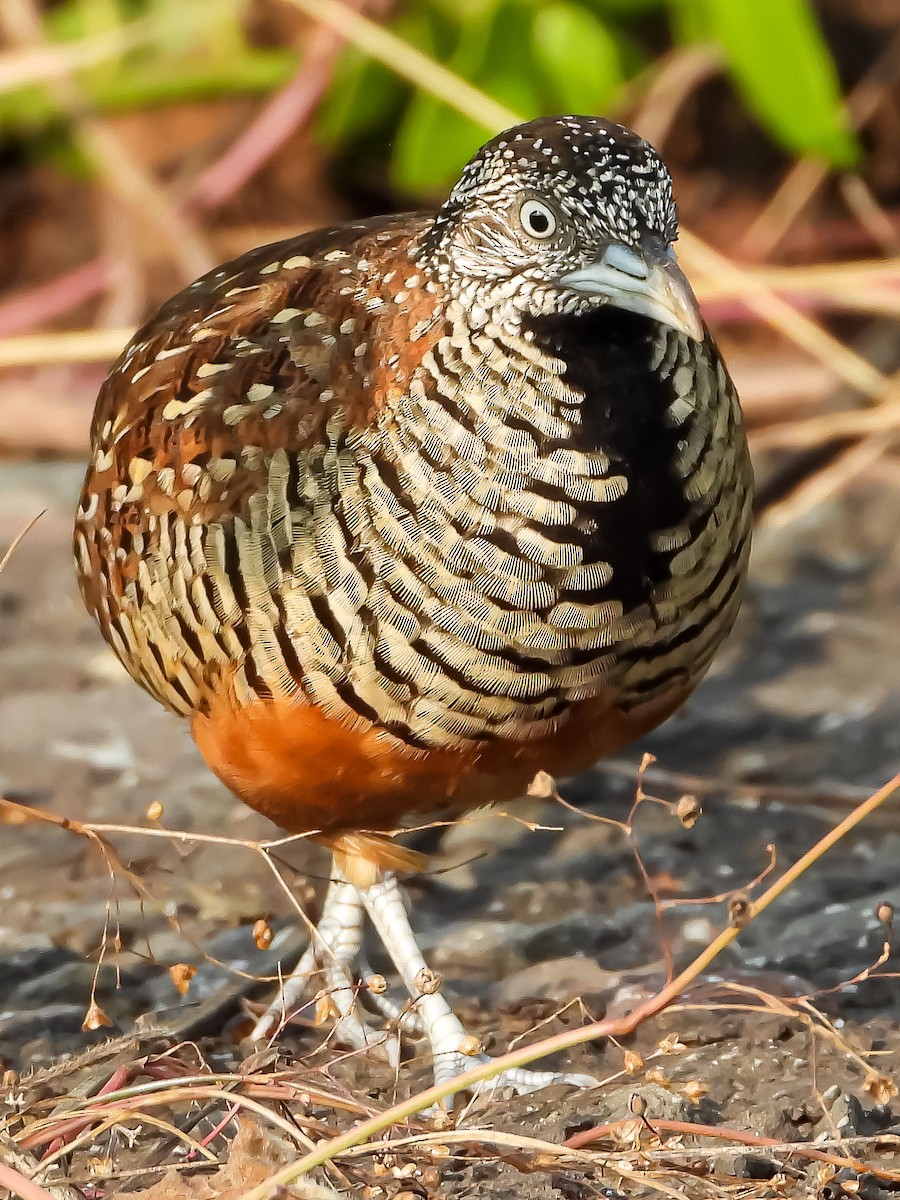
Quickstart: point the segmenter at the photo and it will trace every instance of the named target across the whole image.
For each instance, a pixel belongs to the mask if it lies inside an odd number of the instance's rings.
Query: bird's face
[[[511,317],[584,312],[606,304],[635,312],[673,327],[698,340],[703,338],[703,326],[695,297],[677,265],[672,245],[678,232],[670,175],[655,150],[631,132],[598,118],[569,116],[535,120],[499,135],[473,157],[434,221],[423,249],[443,282],[474,315]]]

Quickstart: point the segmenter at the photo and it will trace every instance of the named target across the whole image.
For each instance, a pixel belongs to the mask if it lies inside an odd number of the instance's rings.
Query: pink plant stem
[[[238,191],[288,139],[294,131],[308,120],[328,86],[342,40],[330,30],[319,28],[310,39],[302,67],[287,84],[266,104],[258,115],[234,141],[219,159],[197,177],[190,189],[185,204],[187,212],[214,209]]]
[[[0,306],[0,336],[10,336],[60,315],[101,292],[106,286],[109,279],[109,269],[104,257],[99,257]]]
[[[36,1183],[7,1164],[0,1162],[0,1187],[6,1189],[15,1197],[19,1197],[23,1200],[57,1200],[52,1194]]]

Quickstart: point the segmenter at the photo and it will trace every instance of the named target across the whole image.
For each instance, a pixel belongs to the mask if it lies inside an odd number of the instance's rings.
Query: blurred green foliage
[[[775,140],[794,154],[819,157],[838,168],[854,164],[859,151],[846,117],[834,64],[809,0],[415,0],[391,22],[394,31],[419,49],[435,57],[489,95],[527,117],[558,112],[614,113],[625,84],[654,65],[648,43],[659,48],[660,29],[673,46],[708,44],[722,58],[745,103]],[[412,90],[388,70],[349,47],[320,116],[320,131],[330,142],[354,144],[378,135],[390,144],[390,171],[394,187],[413,194],[444,187],[488,131],[421,91]]]
[[[44,27],[48,41],[63,44],[119,35],[123,49],[76,73],[84,99],[100,112],[116,112],[245,92],[265,93],[286,81],[297,67],[298,55],[294,49],[256,47],[249,42],[244,26],[247,5],[240,0],[65,0],[45,7]],[[52,132],[63,116],[52,89],[36,83],[0,94],[0,136],[30,139],[38,147],[57,144]]]
[[[389,25],[396,34],[524,117],[557,112],[614,113],[626,87],[670,46],[711,45],[746,103],[772,137],[794,154],[820,157],[835,167],[847,167],[857,159],[857,143],[847,124],[834,65],[809,0],[408,0],[399,2]],[[267,92],[288,79],[299,61],[295,48],[255,46],[246,33],[247,3],[240,0],[63,0],[45,7],[47,38],[64,44],[119,33],[123,39],[121,51],[77,73],[82,93],[99,111],[108,112],[244,92]],[[387,158],[394,187],[412,195],[445,187],[488,130],[403,80],[389,69],[348,45],[319,115],[319,131],[327,141],[352,148],[376,144]],[[27,141],[38,150],[58,149],[62,115],[51,88],[36,84],[0,94],[0,129]]]

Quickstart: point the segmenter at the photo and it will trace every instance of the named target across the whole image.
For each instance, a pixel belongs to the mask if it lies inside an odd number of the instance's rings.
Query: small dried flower
[[[558,793],[555,779],[547,771],[539,771],[528,785],[527,795],[540,799],[558,799]]]
[[[270,947],[274,936],[273,930],[266,919],[261,917],[254,924],[252,932],[254,943],[259,950],[265,950]]]
[[[685,1045],[680,1039],[679,1035],[676,1031],[672,1031],[658,1042],[658,1049],[665,1054],[675,1054],[680,1053],[686,1049]]]
[[[174,964],[169,969],[169,974],[176,989],[181,995],[185,995],[189,990],[191,981],[196,974],[197,970],[195,966],[183,962]]]
[[[681,1094],[692,1104],[697,1104],[708,1095],[709,1091],[708,1085],[702,1081],[694,1079],[687,1082],[680,1088]]]
[[[631,1050],[625,1050],[623,1057],[623,1066],[626,1074],[632,1076],[644,1068],[644,1061],[640,1054]]]
[[[443,982],[442,977],[426,966],[419,973],[414,981],[416,989],[420,994],[426,995],[430,995],[439,991]]]
[[[735,928],[741,929],[752,919],[754,908],[752,900],[746,892],[735,892],[729,898],[727,903],[729,920],[730,925]]]
[[[864,1089],[878,1105],[887,1105],[893,1097],[898,1095],[898,1087],[889,1076],[881,1075],[872,1071],[866,1078],[864,1084]]]
[[[696,824],[702,814],[702,808],[697,797],[690,794],[684,794],[678,800],[675,807],[676,816],[685,828],[690,829]]]
[[[94,999],[92,999],[83,1021],[82,1026],[82,1031],[94,1031],[102,1027],[111,1027],[115,1024],[110,1017],[103,1011]]]

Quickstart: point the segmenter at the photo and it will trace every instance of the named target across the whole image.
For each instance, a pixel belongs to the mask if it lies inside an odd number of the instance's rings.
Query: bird
[[[310,835],[333,853],[330,882],[309,947],[254,1032],[271,1038],[317,977],[325,981],[340,1036],[360,1048],[378,1044],[358,1002],[363,921],[370,919],[401,977],[440,1084],[485,1058],[479,1043],[458,1020],[415,940],[399,877],[423,862],[394,835],[423,814],[447,816],[521,796],[537,773],[572,776],[655,728],[687,700],[734,623],[744,590],[751,536],[752,473],[737,393],[676,257],[677,216],[670,173],[656,150],[632,131],[596,116],[563,115],[532,120],[493,137],[473,155],[438,211],[382,216],[325,228],[249,251],[198,279],[163,305],[122,352],[99,392],[91,429],[91,455],[75,522],[74,553],[83,601],[128,674],[167,709],[186,719],[205,763],[232,793],[290,833]],[[590,1078],[516,1069],[499,1080],[518,1091]]]

